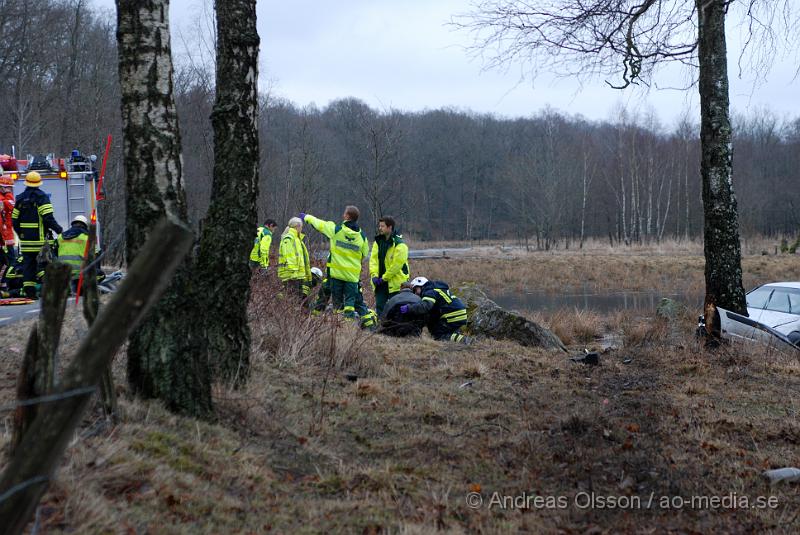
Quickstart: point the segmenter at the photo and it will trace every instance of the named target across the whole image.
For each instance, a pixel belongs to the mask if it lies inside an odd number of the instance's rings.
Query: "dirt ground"
[[[675,321],[620,314],[610,317],[567,311],[534,317],[570,338],[570,354],[546,352],[500,341],[482,340],[467,348],[428,339],[400,340],[359,332],[354,326],[326,317],[309,319],[292,314],[257,281],[252,311],[254,340],[252,377],[244,390],[215,387],[218,421],[207,423],[169,414],[156,402],[130,399],[124,379],[124,352],[115,361],[115,375],[121,400],[122,422],[110,429],[96,407],[87,417],[39,511],[39,533],[461,533],[708,533],[799,532],[800,485],[768,485],[761,474],[766,469],[800,465],[800,424],[797,395],[800,384],[799,357],[757,347],[728,346],[706,353],[693,336],[695,311],[686,311]],[[562,277],[564,266],[575,266],[570,280],[586,280],[598,273],[638,270],[655,288],[672,289],[667,283],[693,279],[700,258],[598,258],[586,263],[578,254],[548,266],[542,258],[520,259],[511,273],[539,273],[521,284],[556,287],[541,274]],[[13,387],[30,321],[0,332],[0,404],[12,403]],[[470,273],[496,272],[499,260],[486,259],[463,265],[456,261],[424,260],[428,274],[467,281]],[[574,363],[568,357],[599,344],[598,335],[615,331],[622,346],[603,353],[597,367]],[[797,261],[763,266],[757,257],[744,260],[748,278],[797,276]],[[68,355],[84,327],[71,311],[63,354]],[[4,412],[3,446],[9,439],[10,413]]]

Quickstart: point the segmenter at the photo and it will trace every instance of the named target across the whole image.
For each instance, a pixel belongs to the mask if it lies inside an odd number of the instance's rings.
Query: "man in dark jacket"
[[[426,314],[419,315],[409,312],[401,313],[401,307],[419,304],[422,300],[409,288],[403,288],[386,302],[381,317],[381,321],[378,333],[397,337],[416,336],[420,336],[422,329],[425,327],[426,319]]]
[[[451,293],[447,284],[441,281],[430,281],[424,277],[417,277],[410,282],[411,289],[421,298],[419,303],[400,306],[401,314],[427,315],[427,327],[435,340],[446,340],[468,344],[471,343],[471,339],[459,332],[467,323],[467,312],[466,307],[460,299]]]
[[[26,176],[24,184],[28,187],[16,198],[16,202],[12,215],[12,223],[20,241],[20,249],[23,259],[23,291],[26,298],[37,299],[36,291],[37,257],[42,248],[46,243],[48,231],[54,231],[57,235],[62,233],[62,228],[55,219],[53,213],[53,207],[47,195],[39,189],[42,181],[41,177],[37,171],[29,171]]]

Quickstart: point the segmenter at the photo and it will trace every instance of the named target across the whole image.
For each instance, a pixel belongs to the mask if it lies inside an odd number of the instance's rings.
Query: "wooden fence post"
[[[22,533],[30,519],[80,421],[103,372],[119,348],[153,303],[161,296],[174,272],[191,246],[194,237],[188,227],[178,221],[163,221],[151,232],[151,237],[141,250],[120,287],[111,300],[101,311],[65,372],[60,389],[52,395],[39,400],[39,410],[35,420],[23,437],[17,451],[0,478],[0,524],[7,535]]]
[[[70,269],[68,265],[56,263],[48,265],[45,272],[40,303],[39,323],[31,331],[17,385],[17,399],[22,401],[50,394],[54,391],[56,383],[57,354],[69,287]],[[38,405],[23,405],[16,408],[14,420],[14,427],[10,450],[12,456],[35,419],[39,409]]]
[[[99,309],[99,297],[97,283],[97,270],[94,251],[97,240],[97,226],[93,219],[89,227],[89,235],[87,253],[84,263],[83,302],[83,314],[90,328],[97,317]],[[100,381],[101,398],[104,414],[116,424],[117,418],[117,405],[116,392],[113,380],[112,367],[110,363],[103,372]]]

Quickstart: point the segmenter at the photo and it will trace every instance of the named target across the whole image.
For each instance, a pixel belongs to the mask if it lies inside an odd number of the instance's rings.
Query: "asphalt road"
[[[23,305],[14,305],[0,306],[0,329],[8,325],[15,323],[24,319],[31,319],[36,318],[39,311],[39,302]]]

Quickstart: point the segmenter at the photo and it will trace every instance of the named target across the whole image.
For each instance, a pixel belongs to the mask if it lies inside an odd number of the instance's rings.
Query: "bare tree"
[[[187,215],[183,186],[181,148],[176,109],[173,94],[173,66],[170,53],[169,0],[117,0],[119,65],[124,133],[124,157],[127,186],[127,262],[132,263],[159,220],[164,216],[185,223]],[[186,326],[196,319],[187,315],[191,297],[186,290],[191,267],[188,262],[181,267],[157,306],[131,337],[128,349],[128,378],[133,390],[140,395],[162,399],[171,410],[207,417],[211,411],[210,377],[204,355],[184,350],[191,340]]]
[[[258,187],[259,145],[257,124],[258,106],[257,92],[259,39],[256,27],[256,0],[216,0],[215,7],[218,35],[216,53],[216,99],[211,119],[214,131],[214,164],[213,195],[207,218],[208,223],[203,225],[193,285],[195,312],[191,330],[204,342],[195,349],[211,358],[224,378],[240,383],[249,375],[250,331],[246,314],[250,293],[250,270],[247,259],[252,243],[252,232],[256,226]]]
[[[359,159],[361,164],[357,171],[357,181],[360,187],[360,192],[367,201],[372,217],[372,222],[377,225],[378,218],[385,214],[388,207],[388,203],[396,198],[400,183],[398,172],[399,147],[402,134],[399,127],[399,114],[387,113],[363,117],[360,127],[364,140],[365,156]]]
[[[719,306],[747,314],[742,281],[737,209],[731,178],[731,135],[728,88],[725,22],[731,4],[740,3],[745,6],[748,19],[759,35],[774,36],[757,15],[757,9],[779,9],[778,4],[789,10],[789,3],[757,0],[626,0],[588,2],[581,0],[562,0],[558,2],[507,0],[489,0],[480,3],[466,21],[458,24],[476,32],[476,51],[497,50],[489,60],[490,67],[513,61],[530,61],[535,69],[545,67],[567,74],[614,76],[618,80],[608,84],[620,88],[650,80],[655,70],[664,63],[675,61],[698,67],[701,104],[701,123],[703,199],[705,218],[706,304]],[[639,190],[633,189],[634,212],[638,210]]]

